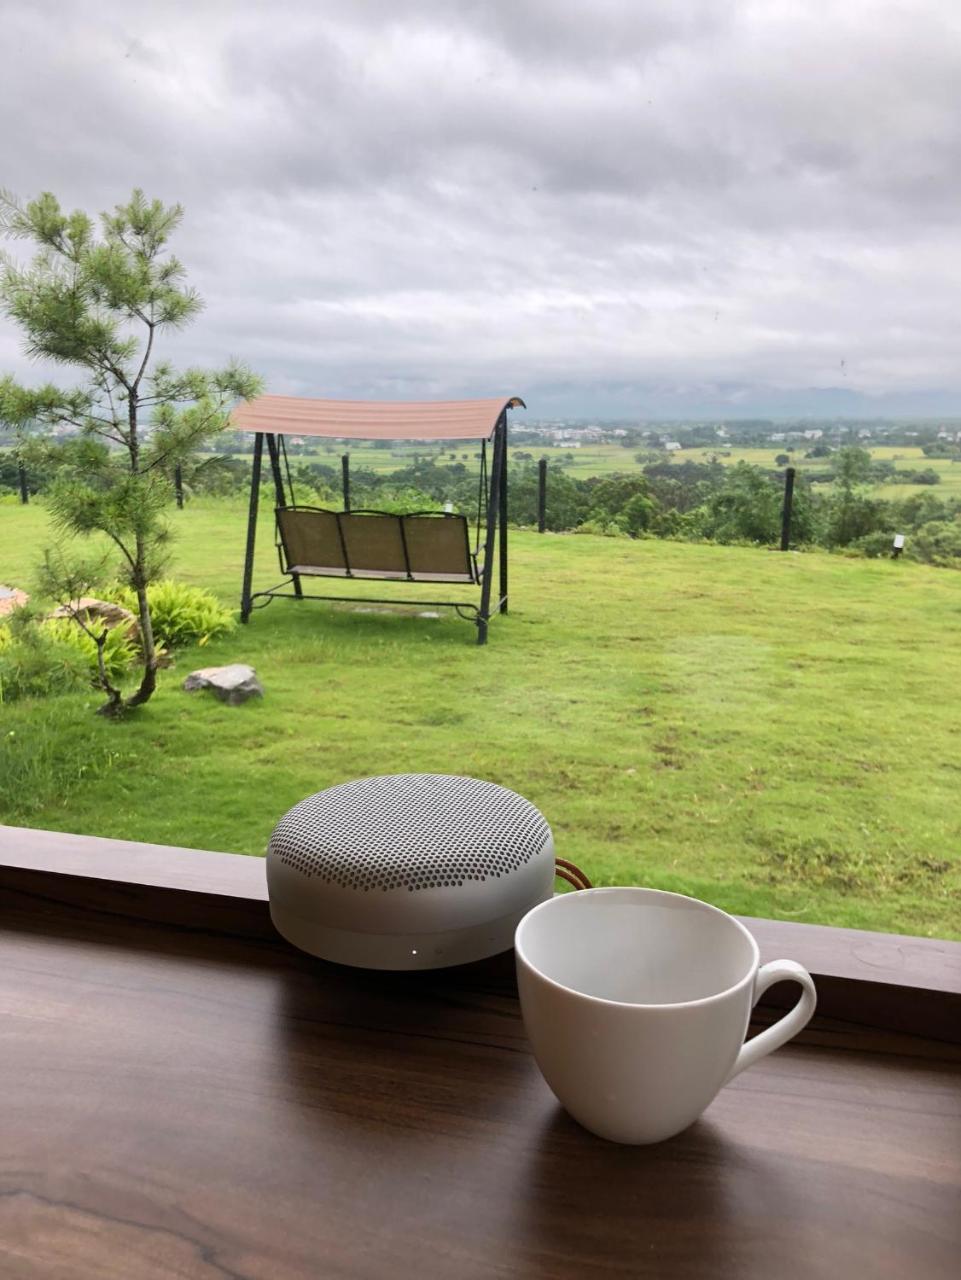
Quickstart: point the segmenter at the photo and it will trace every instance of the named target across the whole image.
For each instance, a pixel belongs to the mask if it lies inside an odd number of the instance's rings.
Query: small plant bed
[[[0,702],[9,703],[25,697],[37,697],[97,688],[99,672],[97,635],[103,638],[103,660],[110,682],[121,683],[140,659],[137,620],[108,622],[90,616],[89,612],[76,607],[81,601],[59,607],[57,616],[31,608],[17,609],[0,622]],[[205,589],[163,579],[146,588],[153,620],[155,641],[162,666],[171,666],[173,650],[191,645],[203,646],[235,628],[235,616]],[[125,612],[137,606],[133,591],[115,584],[104,592],[108,600]],[[84,625],[71,614],[82,615]]]

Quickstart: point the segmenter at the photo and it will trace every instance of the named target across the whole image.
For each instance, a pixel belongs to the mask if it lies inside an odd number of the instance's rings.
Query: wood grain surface
[[[340,969],[265,940],[233,938],[63,909],[0,912],[0,1276],[7,1280],[306,1280],[505,1277],[814,1278],[957,1280],[961,1241],[961,1073],[930,1044],[924,1057],[795,1045],[782,1050],[738,1078],[686,1134],[654,1148],[624,1148],[595,1139],[560,1112],[528,1052],[515,997],[482,966],[441,973],[390,975]]]

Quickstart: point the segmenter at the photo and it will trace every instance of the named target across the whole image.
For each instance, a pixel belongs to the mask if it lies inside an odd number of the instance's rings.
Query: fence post
[[[180,463],[176,463],[174,471],[174,484],[176,501],[178,509],[183,509],[184,501],[182,467]]]
[[[789,550],[794,484],[796,471],[794,467],[787,467],[785,474],[784,500],[782,514],[782,525],[780,550],[785,551]]]
[[[541,458],[538,463],[538,533],[544,534],[546,526],[546,490],[547,468],[547,458]]]
[[[349,463],[349,454],[344,454],[341,458],[342,474],[343,508],[345,512],[350,512],[350,486]]]
[[[18,461],[18,471],[21,503],[27,505],[29,501],[29,494],[26,470],[23,463]]]

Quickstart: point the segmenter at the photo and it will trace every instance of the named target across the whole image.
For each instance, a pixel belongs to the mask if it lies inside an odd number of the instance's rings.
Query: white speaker
[[[269,840],[266,863],[271,918],[278,931],[295,946],[324,959],[358,967],[398,970],[430,969],[466,963],[511,949],[516,926],[527,911],[552,895],[555,872],[554,840],[546,820],[528,800],[499,785],[467,777],[432,774],[398,774],[348,782],[314,794],[287,811]]]

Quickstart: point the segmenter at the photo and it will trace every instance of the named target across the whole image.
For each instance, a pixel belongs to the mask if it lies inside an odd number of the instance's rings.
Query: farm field
[[[961,763],[955,692],[961,682],[961,575],[902,562],[671,543],[511,532],[511,614],[494,620],[487,649],[473,645],[473,627],[455,618],[276,601],[224,639],[180,653],[149,707],[119,726],[93,716],[96,694],[0,705],[0,822],[260,855],[279,815],[310,792],[354,777],[411,770],[467,773],[499,782],[529,797],[551,821],[559,853],[577,861],[599,883],[641,883],[695,894],[744,914],[961,938],[961,812],[957,800]],[[170,516],[176,535],[172,577],[209,588],[232,607],[238,601],[244,531],[243,504],[201,500]],[[0,581],[26,587],[48,533],[43,505],[0,504]],[[180,681],[194,667],[232,661],[253,662],[266,689],[266,698],[235,709],[180,690]],[[267,513],[260,528],[256,586],[278,579]]]
[[[335,442],[289,453],[291,463],[319,463],[332,468],[339,476],[342,454],[349,454],[351,471],[367,469],[381,476],[408,466],[418,459],[430,459],[442,464],[461,462],[473,473],[478,469],[480,455],[474,442],[395,444],[388,449],[375,447],[371,442]],[[573,449],[554,446],[520,445],[510,451],[515,461],[519,452],[548,459],[550,466],[563,468],[564,472],[577,480],[642,469],[637,459],[638,449],[611,444],[600,444]],[[873,492],[882,499],[902,500],[917,492],[931,492],[942,498],[961,497],[961,463],[943,458],[927,458],[918,446],[874,446],[868,450],[874,458],[894,461],[897,470],[933,469],[942,476],[939,485],[875,485]],[[785,447],[777,445],[760,448],[692,448],[662,455],[663,461],[675,463],[690,461],[705,463],[714,458],[723,465],[733,465],[740,461],[772,470],[779,469],[775,460]],[[798,472],[825,472],[829,467],[829,458],[808,459],[803,456],[805,449],[796,448],[790,456]]]
[[[465,446],[457,442],[447,445],[422,444],[400,445],[385,450],[362,442],[334,442],[328,449],[322,446],[291,456],[292,461],[318,462],[339,470],[341,455],[349,453],[351,469],[367,469],[383,474],[408,466],[417,458],[430,458],[440,463],[462,462],[471,470],[477,467],[479,455],[475,445]],[[562,467],[566,474],[578,479],[639,470],[641,465],[635,457],[639,450],[612,444],[599,444],[575,449],[552,446],[519,446],[511,452],[516,459],[517,451],[548,459],[550,465]],[[868,450],[874,458],[894,461],[897,470],[933,469],[941,475],[941,482],[935,487],[923,485],[894,485],[876,486],[874,492],[881,498],[902,500],[914,493],[928,491],[943,497],[961,497],[961,463],[943,458],[927,458],[918,446],[874,446]],[[740,461],[773,470],[779,469],[775,460],[785,449],[778,445],[761,448],[691,448],[663,455],[663,460],[676,463],[686,461],[707,462],[714,458],[724,465],[733,465]],[[799,472],[823,472],[829,468],[829,458],[804,458],[805,446],[788,455]]]

